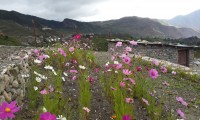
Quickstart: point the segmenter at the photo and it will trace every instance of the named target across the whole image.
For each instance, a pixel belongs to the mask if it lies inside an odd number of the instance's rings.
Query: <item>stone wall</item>
[[[24,99],[25,93],[25,83],[29,80],[29,76],[30,66],[29,66],[27,57],[29,53],[31,52],[27,50],[31,48],[16,47],[0,46],[0,58],[1,56],[0,67],[0,105],[3,101],[7,101],[9,102],[15,100],[17,100],[18,104],[22,104],[22,100]],[[11,53],[9,54],[5,54],[7,53]],[[21,48],[22,48],[24,49],[22,50]],[[13,54],[10,54],[12,53],[13,51]]]
[[[133,54],[139,54],[143,56],[147,56],[149,57],[158,59],[167,61],[178,64],[178,50],[185,49],[185,48],[173,46],[168,45],[164,45],[158,44],[159,45],[149,44],[139,44],[136,46],[131,47],[133,48]],[[189,49],[189,66],[192,67],[193,67],[194,63],[193,64],[194,58],[194,51],[191,49]],[[117,50],[119,52],[125,51],[125,47],[131,45],[126,42],[123,42],[123,47],[118,47]],[[113,42],[109,42],[108,47],[110,52],[110,48],[114,48],[116,43],[116,42],[111,41]]]

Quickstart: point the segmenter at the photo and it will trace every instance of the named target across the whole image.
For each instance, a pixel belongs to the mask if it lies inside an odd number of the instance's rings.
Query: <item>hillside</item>
[[[19,37],[20,36],[32,36],[33,34],[33,19],[36,30],[37,35],[39,35],[49,34],[56,35],[67,34],[76,32],[85,33],[107,34],[111,33],[112,34],[128,34],[135,37],[147,37],[172,38],[184,38],[194,36],[200,37],[200,33],[188,28],[178,28],[161,24],[161,23],[152,19],[147,18],[131,17],[125,17],[120,19],[98,22],[82,22],[66,18],[61,22],[52,20],[48,20],[34,16],[21,14],[15,11],[8,11],[0,10],[0,31],[8,35],[13,36]],[[43,27],[47,27],[53,29],[50,31],[42,31]]]
[[[168,20],[165,21],[172,25],[180,27],[185,27],[192,28],[196,30],[200,31],[200,10],[198,10],[196,11],[184,16],[177,16],[172,19]]]

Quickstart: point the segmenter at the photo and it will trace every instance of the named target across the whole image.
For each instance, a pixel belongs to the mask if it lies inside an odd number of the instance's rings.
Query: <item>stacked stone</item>
[[[29,77],[30,65],[29,67],[28,60],[28,56],[27,58],[29,52],[21,51],[16,55],[12,55],[8,58],[7,59],[11,61],[12,64],[10,64],[5,68],[1,71],[0,78],[0,104],[4,101],[10,102],[14,100],[17,100],[18,104],[22,104],[22,100],[24,99],[25,93],[26,82],[28,81]]]

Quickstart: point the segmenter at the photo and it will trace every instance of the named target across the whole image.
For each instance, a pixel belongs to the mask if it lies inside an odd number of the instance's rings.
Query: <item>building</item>
[[[173,63],[174,63],[186,66],[191,67],[193,66],[194,58],[194,48],[195,50],[196,46],[191,46],[176,44],[178,45],[172,44],[166,44],[158,42],[138,42],[138,45],[136,46],[132,46],[126,39],[125,41],[117,39],[118,40],[112,39],[113,40],[108,40],[108,48],[116,47],[115,46],[115,44],[120,41],[124,44],[123,47],[118,49],[118,53],[119,51],[123,52],[126,46],[132,47],[133,51],[133,55],[135,52],[136,54],[138,53],[144,56],[147,56],[153,58],[169,61]]]

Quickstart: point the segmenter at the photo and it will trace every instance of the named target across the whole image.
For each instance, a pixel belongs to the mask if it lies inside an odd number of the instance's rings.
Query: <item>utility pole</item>
[[[36,36],[35,27],[35,23],[33,19],[32,22],[33,27],[32,25],[33,29],[33,35],[35,43],[36,48],[37,47]]]

